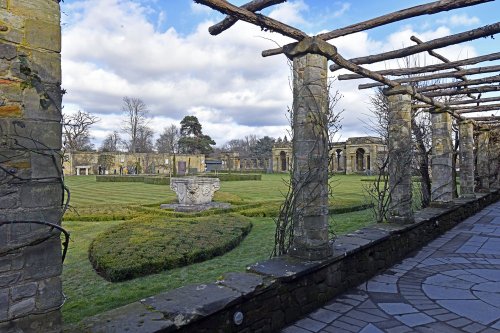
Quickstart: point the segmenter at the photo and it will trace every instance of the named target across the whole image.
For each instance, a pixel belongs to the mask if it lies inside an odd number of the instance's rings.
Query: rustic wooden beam
[[[459,79],[467,75],[471,75],[487,73],[496,72],[500,71],[500,64],[495,66],[490,66],[474,68],[458,71],[444,72],[440,73],[421,76],[415,76],[407,78],[400,79],[396,79],[395,81],[401,83],[421,82],[426,81],[447,78],[455,78]],[[360,89],[367,89],[380,86],[382,85],[379,83],[370,83],[366,84],[361,84],[357,87]]]
[[[469,100],[451,101],[447,102],[447,105],[458,105],[475,104],[479,107],[479,103],[492,102],[500,101],[500,96],[496,96],[498,97],[482,98]]]
[[[471,93],[478,93],[493,92],[500,91],[500,86],[496,85],[494,86],[485,86],[472,88],[462,89],[456,90],[458,89],[451,89],[436,91],[425,93],[425,96],[431,97],[450,96],[461,95],[465,95]]]
[[[430,86],[426,86],[417,88],[417,92],[426,92],[431,91],[451,88],[458,87],[467,87],[475,85],[496,83],[500,81],[500,75],[496,75],[489,77],[484,77],[479,79],[463,81],[458,82],[454,82],[439,84],[435,84]]]
[[[397,76],[410,75],[421,74],[449,69],[454,68],[457,66],[463,66],[476,64],[481,62],[490,61],[494,61],[500,59],[500,52],[490,54],[476,57],[452,62],[443,64],[438,64],[420,67],[406,68],[391,69],[375,71],[377,73],[383,75]],[[338,80],[362,79],[363,77],[358,74],[344,74],[338,76]]]
[[[459,114],[470,113],[477,112],[492,111],[496,111],[500,110],[500,104],[492,104],[490,105],[485,105],[477,107],[469,108],[470,109],[458,108],[454,108],[451,110],[456,110],[456,113]]]
[[[326,41],[332,39],[362,31],[399,21],[409,18],[424,15],[429,15],[441,12],[475,5],[492,1],[494,0],[475,0],[471,1],[467,0],[442,0],[401,10],[387,14],[368,20],[318,35],[319,38]],[[262,52],[262,56],[266,57],[283,53],[283,48],[275,48],[277,49],[267,50]]]
[[[224,14],[232,16],[236,18],[258,26],[265,30],[270,30],[299,41],[308,36],[308,35],[298,29],[295,28],[268,17],[260,14],[256,14],[250,11],[233,5],[224,0],[193,0],[196,2],[207,6]]]
[[[500,121],[500,116],[486,116],[484,117],[471,117],[466,118],[467,120],[480,121]]]
[[[444,63],[450,63],[451,61],[447,58],[440,54],[432,50],[429,50],[428,53],[431,56],[436,58],[440,60]],[[419,39],[419,38],[415,36],[410,36],[410,40],[414,42],[418,45],[423,43],[423,41]],[[457,77],[460,79],[467,82],[468,78],[464,75]],[[454,70],[461,71],[465,69],[459,66],[457,66],[453,68],[456,69]],[[467,96],[471,97],[469,98],[477,98],[471,94]]]
[[[288,0],[254,0],[240,7],[241,8],[254,12],[259,11],[268,7],[274,5],[286,2]],[[235,24],[238,20],[231,16],[227,16],[224,20],[208,28],[211,35],[217,35],[228,29]]]
[[[396,50],[368,56],[350,59],[349,62],[357,64],[369,64],[392,59],[405,57],[414,54],[444,47],[484,37],[492,36],[499,32],[500,32],[500,22],[498,22],[493,24],[453,35],[435,39],[424,43]],[[329,70],[334,71],[342,68],[338,65],[331,65]]]

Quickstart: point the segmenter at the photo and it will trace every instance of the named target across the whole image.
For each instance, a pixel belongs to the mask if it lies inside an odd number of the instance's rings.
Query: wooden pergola
[[[482,38],[489,38],[500,32],[500,22],[429,41],[423,41],[415,37],[411,38],[415,45],[387,52],[349,59],[342,56],[334,45],[336,38],[367,30],[414,17],[482,4],[495,0],[445,0],[432,2],[401,10],[314,36],[310,36],[298,29],[257,12],[287,0],[254,0],[240,7],[235,6],[224,0],[193,0],[227,15],[226,19],[210,28],[209,33],[216,35],[231,27],[237,20],[246,21],[268,31],[277,32],[296,41],[283,47],[262,51],[262,57],[284,54],[294,63],[294,94],[293,123],[295,135],[293,139],[294,161],[293,178],[315,170],[319,176],[311,180],[312,188],[298,182],[299,198],[318,190],[323,193],[327,180],[312,160],[310,152],[314,150],[317,158],[327,148],[323,143],[313,148],[307,145],[312,141],[325,139],[308,127],[307,116],[314,108],[323,113],[326,85],[322,83],[326,72],[326,61],[332,61],[331,71],[346,69],[353,73],[338,76],[338,80],[370,79],[376,82],[360,85],[359,89],[382,87],[389,103],[389,113],[394,121],[389,127],[389,168],[391,187],[395,190],[392,194],[392,222],[412,223],[411,198],[411,175],[408,166],[409,161],[401,157],[411,153],[411,110],[417,108],[431,113],[433,142],[441,142],[433,145],[433,202],[446,203],[452,200],[450,180],[453,174],[450,162],[452,152],[451,129],[451,118],[457,119],[460,127],[460,144],[462,172],[462,196],[474,196],[474,129],[476,130],[478,151],[477,162],[482,188],[488,190],[488,173],[483,170],[489,162],[482,152],[488,150],[488,129],[500,126],[500,116],[493,115],[468,116],[476,112],[500,112],[500,95],[489,94],[500,91],[500,65],[466,68],[461,67],[500,60],[500,52],[488,54],[457,61],[451,61],[434,50]],[[295,239],[291,247],[291,254],[315,260],[328,255],[324,209],[309,209],[294,224]],[[370,70],[365,65],[411,56],[425,51],[443,63],[419,67]],[[443,83],[434,83],[430,81],[452,78],[456,81]],[[324,207],[325,199],[314,202],[314,207]],[[473,75],[491,73],[479,78],[469,78]],[[309,148],[309,156],[303,152]]]

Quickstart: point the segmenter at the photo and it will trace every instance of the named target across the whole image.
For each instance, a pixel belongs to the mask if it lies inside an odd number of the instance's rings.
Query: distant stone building
[[[175,155],[156,153],[140,153],[110,152],[71,152],[65,154],[63,166],[65,175],[83,175],[110,174],[141,174],[145,173],[152,174],[167,174],[174,173],[179,175],[192,174],[205,171],[205,156],[201,154],[195,155],[175,154]]]
[[[335,142],[330,150],[331,160],[329,167],[329,171],[333,173],[343,173],[347,174],[360,173],[368,174],[376,172],[376,164],[381,158],[387,154],[387,146],[383,143],[381,138],[367,136],[365,137],[357,137],[349,138],[344,142]],[[289,172],[292,161],[292,142],[280,141],[274,145],[272,152],[273,172]]]

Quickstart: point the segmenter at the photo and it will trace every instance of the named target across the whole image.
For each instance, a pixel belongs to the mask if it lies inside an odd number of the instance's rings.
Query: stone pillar
[[[405,94],[406,90],[398,90],[394,88],[385,91],[388,98],[389,121],[388,136],[388,150],[389,166],[388,164],[389,178],[390,200],[388,218],[389,222],[402,224],[413,222],[412,201],[411,166],[412,154],[411,123],[411,95]]]
[[[478,134],[477,138],[478,142],[477,149],[477,161],[478,185],[478,192],[489,192],[489,179],[490,175],[489,164],[489,148],[490,130],[487,128],[480,128]]]
[[[294,218],[294,237],[290,252],[292,256],[313,260],[322,259],[331,254],[332,249],[329,245],[328,226],[328,133],[325,125],[326,121],[328,93],[327,86],[327,60],[324,56],[312,54],[294,56],[293,63],[294,78],[293,87],[294,100],[293,105],[293,164],[292,185],[296,196]]]
[[[461,197],[470,198],[475,198],[474,189],[474,157],[473,122],[469,120],[459,122],[459,140],[460,162],[460,193]]]
[[[453,151],[451,137],[451,131],[452,123],[450,114],[444,110],[437,109],[431,112],[432,142],[431,171],[432,169],[431,197],[431,201],[435,204],[444,204],[452,201],[453,197],[453,170],[452,159]]]
[[[59,3],[55,0],[0,0],[0,166],[0,266],[0,332],[39,332],[48,333],[61,331],[61,317],[59,309],[63,300],[60,274],[62,269],[60,233],[55,229],[34,222],[59,224],[61,220],[63,194],[61,160],[59,153],[61,149],[61,105],[60,14]]]

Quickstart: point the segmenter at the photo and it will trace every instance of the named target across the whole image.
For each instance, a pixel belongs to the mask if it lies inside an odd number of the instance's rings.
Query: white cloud
[[[474,16],[470,16],[466,14],[460,14],[458,15],[456,14],[451,16],[444,19],[441,19],[437,21],[438,23],[443,24],[454,26],[469,26],[478,24],[480,21],[478,17]]]
[[[342,16],[344,13],[350,9],[351,5],[350,3],[341,3],[341,8],[332,13],[332,17],[335,18]]]
[[[272,39],[282,46],[291,40],[276,33],[263,32],[259,28],[243,22],[239,22],[219,36],[209,36],[207,28],[215,22],[202,22],[190,34],[181,34],[172,27],[160,32],[158,22],[176,13],[166,12],[157,16],[154,23],[147,20],[148,10],[132,0],[86,0],[67,5],[68,22],[63,31],[63,86],[68,92],[64,99],[65,111],[81,110],[97,114],[102,120],[92,131],[98,143],[110,132],[121,127],[120,113],[123,95],[142,98],[150,108],[153,119],[149,124],[158,132],[171,124],[178,124],[185,115],[197,115],[205,132],[221,145],[230,140],[252,134],[278,137],[284,135],[289,125],[286,115],[287,106],[291,106],[290,71],[286,58],[282,55],[268,58],[261,58],[261,51],[275,46],[272,42],[261,37]],[[335,43],[343,57],[352,58],[396,49],[412,44],[408,37],[415,34],[425,41],[451,33],[446,27],[418,33],[410,27],[404,27],[382,40],[374,40],[367,31],[336,39]],[[368,133],[362,121],[368,112],[370,91],[357,91],[358,81],[343,81],[334,84],[344,96],[338,106],[345,109],[342,138]],[[301,14],[308,9],[302,0],[277,6],[271,14],[275,17],[297,23],[304,19]],[[439,50],[452,60],[476,55],[473,47],[462,45]],[[369,66],[369,68],[399,67],[394,60]],[[348,4],[344,4],[339,13],[348,9]]]
[[[301,0],[290,2],[286,2],[273,7],[274,9],[270,12],[269,16],[272,18],[282,22],[286,24],[293,25],[301,25],[306,23],[306,21],[300,12],[304,11],[308,11],[308,6]]]

